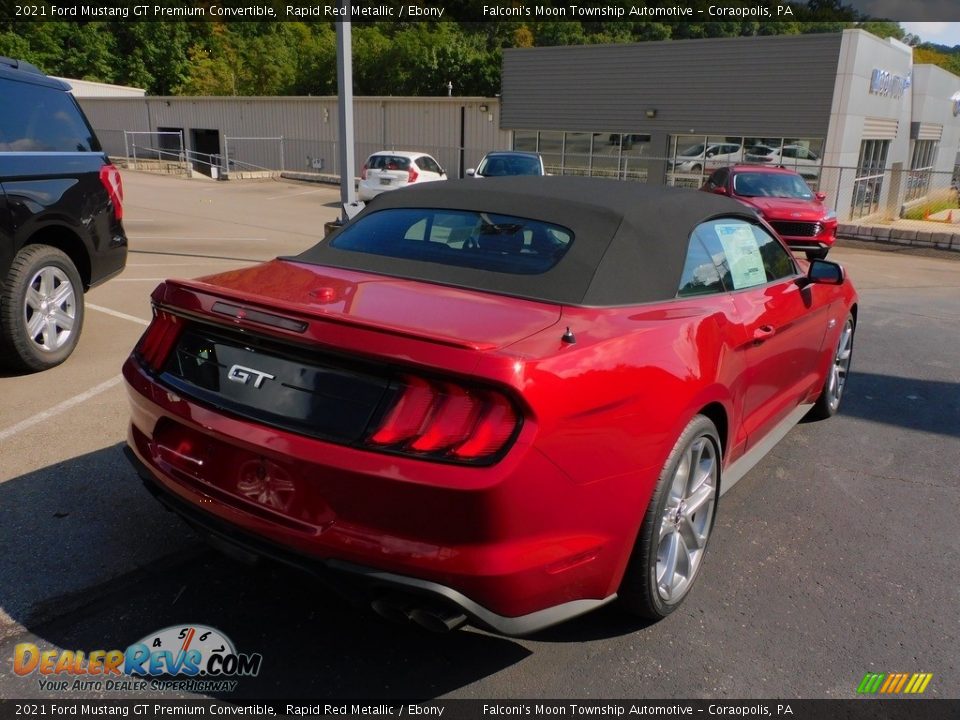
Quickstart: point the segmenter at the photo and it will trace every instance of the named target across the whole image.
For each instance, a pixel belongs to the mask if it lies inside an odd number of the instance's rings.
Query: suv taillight
[[[408,173],[407,182],[410,183],[414,183],[418,177],[418,173],[412,164],[408,169]]]
[[[365,163],[362,167],[360,176],[361,180],[365,180],[367,175],[368,167]]]
[[[183,329],[183,321],[170,313],[160,310],[155,312],[154,318],[136,347],[135,351],[151,371],[157,372],[161,370],[171,350],[177,341]]]
[[[108,164],[101,167],[99,174],[99,179],[106,190],[109,198],[113,206],[115,218],[121,221],[123,214],[123,190],[121,177],[117,168],[113,164]]]
[[[511,402],[502,394],[494,390],[469,388],[449,381],[429,380],[408,375],[402,379],[402,388],[396,400],[379,425],[366,439],[368,444],[406,454],[471,463],[490,459],[501,452],[519,427],[520,419]]]

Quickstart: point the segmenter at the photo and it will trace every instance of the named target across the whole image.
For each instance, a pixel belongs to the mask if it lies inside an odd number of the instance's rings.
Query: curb
[[[925,230],[907,229],[902,229],[884,226],[840,224],[837,233],[838,238],[922,248],[932,248],[960,252],[960,231],[952,232],[941,232]]]

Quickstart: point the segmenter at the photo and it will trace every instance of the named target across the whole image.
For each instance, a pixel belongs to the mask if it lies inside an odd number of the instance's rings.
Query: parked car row
[[[819,178],[821,159],[816,153],[803,145],[791,144],[775,147],[764,145],[756,145],[745,149],[742,145],[735,143],[700,143],[677,153],[671,164],[673,172],[695,173],[740,163],[757,164],[768,164],[793,169],[806,178],[814,179]]]
[[[392,150],[372,153],[363,165],[358,190],[359,200],[366,202],[385,192],[418,184],[447,180],[447,174],[437,160],[428,154],[411,151],[396,151]],[[474,178],[509,176],[534,175],[546,175],[542,157],[537,153],[513,151],[497,151],[486,154],[477,167],[466,170],[466,175]]]
[[[744,153],[741,145],[733,143],[697,144],[677,155],[672,167],[677,171],[700,172],[707,162],[721,165],[708,178],[701,189],[731,197],[752,208],[769,222],[793,250],[804,252],[809,259],[824,259],[835,241],[838,223],[835,213],[824,205],[825,194],[811,190],[801,173],[781,166],[785,159],[797,163],[819,163],[819,158],[811,151],[796,144],[775,148],[759,145]],[[403,151],[384,151],[372,154],[363,166],[359,191],[360,200],[367,201],[384,192],[416,184],[448,179],[436,159],[423,153]],[[466,169],[466,176],[474,178],[488,178],[509,176],[547,176],[541,154],[532,152],[512,151],[495,151],[486,154],[476,168]]]

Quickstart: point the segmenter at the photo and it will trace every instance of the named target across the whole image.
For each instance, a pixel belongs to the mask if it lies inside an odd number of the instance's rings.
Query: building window
[[[563,168],[563,149],[564,133],[559,131],[542,131],[538,133],[538,150],[543,159],[545,169],[548,174],[558,175],[562,174]]]
[[[537,152],[537,131],[518,130],[513,132],[513,148],[518,151]]]
[[[564,175],[591,176],[592,134],[585,132],[565,132],[562,171]]]
[[[857,175],[854,180],[853,196],[851,210],[851,217],[860,218],[878,212],[890,140],[862,140],[857,170]]]
[[[650,162],[662,162],[664,158],[651,158],[647,156],[651,135],[636,133],[628,134],[603,131],[585,132],[572,132],[517,130],[513,132],[513,150],[538,152],[542,155],[546,171],[553,175],[571,175],[601,177],[646,182],[650,174],[649,167]]]
[[[667,185],[686,187],[699,187],[707,176],[716,169],[742,163],[783,167],[796,171],[808,182],[814,190],[818,189],[822,164],[822,140],[805,138],[686,135],[677,135],[670,138],[667,174]]]
[[[916,140],[914,144],[911,160],[910,172],[908,176],[905,201],[915,200],[924,196],[928,193],[933,169],[935,165],[939,142],[935,140]]]

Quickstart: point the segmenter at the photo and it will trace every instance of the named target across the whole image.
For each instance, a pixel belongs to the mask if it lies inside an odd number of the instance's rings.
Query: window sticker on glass
[[[732,282],[734,289],[740,289],[763,284],[767,281],[762,258],[757,240],[750,225],[742,223],[717,223],[714,228],[725,254],[729,269]]]

